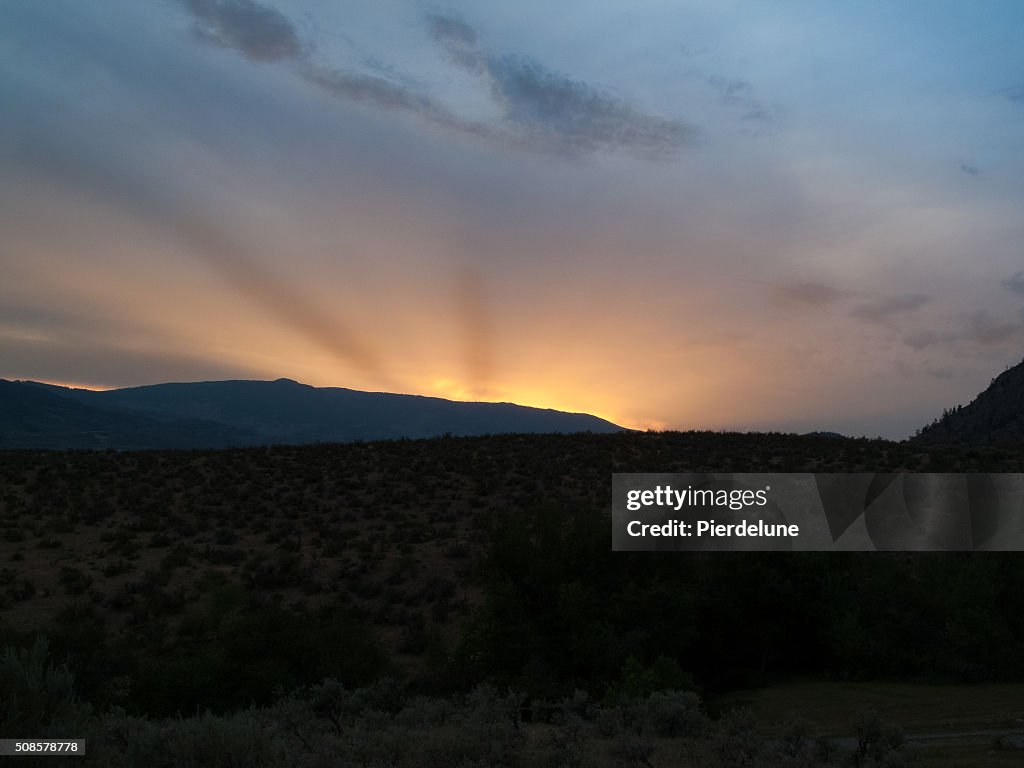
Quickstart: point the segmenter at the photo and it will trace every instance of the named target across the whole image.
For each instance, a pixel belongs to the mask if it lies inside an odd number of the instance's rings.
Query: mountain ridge
[[[370,392],[338,387],[315,387],[285,378],[269,381],[243,380],[164,383],[109,390],[91,390],[30,381],[0,381],[0,447],[58,448],[198,448],[437,437],[447,434],[459,436],[512,433],[618,432],[626,429],[597,416],[505,403],[467,402],[422,395]]]

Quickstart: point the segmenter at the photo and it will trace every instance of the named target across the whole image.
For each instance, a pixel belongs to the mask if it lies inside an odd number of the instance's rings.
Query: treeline
[[[1024,559],[1015,553],[610,553],[610,522],[578,509],[548,507],[508,514],[492,527],[485,573],[486,598],[463,640],[459,667],[468,680],[485,679],[554,697],[576,687],[600,694],[610,689],[624,659],[632,655],[647,665],[668,657],[675,663],[667,671],[679,684],[679,669],[694,688],[710,695],[741,687],[755,687],[799,675],[842,680],[894,679],[928,682],[1024,679]]]

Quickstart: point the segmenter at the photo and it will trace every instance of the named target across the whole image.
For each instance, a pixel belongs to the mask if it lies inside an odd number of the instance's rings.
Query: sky
[[[951,406],[967,402],[1024,354],[1024,51],[1024,4],[1017,2],[678,2],[340,3],[325,0],[14,0],[0,4],[0,376],[106,389],[171,381],[290,378],[314,385],[518,403],[593,413],[633,428],[811,431],[904,438]]]

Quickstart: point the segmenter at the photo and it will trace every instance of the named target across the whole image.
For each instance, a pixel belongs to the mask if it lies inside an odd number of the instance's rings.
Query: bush
[[[699,696],[691,691],[659,691],[651,694],[646,701],[644,716],[645,729],[660,737],[684,737],[693,738],[703,735],[707,729],[709,722],[702,710]]]
[[[40,636],[29,649],[6,646],[0,657],[0,734],[37,737],[48,736],[67,737],[81,732],[78,725],[88,714],[88,707],[79,703],[74,690],[74,677],[66,668],[53,666],[48,660],[49,642]]]
[[[755,719],[751,711],[744,708],[727,713],[717,724],[712,740],[711,746],[716,765],[722,768],[740,768],[744,766],[756,766],[760,762],[764,749],[764,741],[757,731]]]
[[[905,764],[910,756],[901,752],[905,742],[902,730],[893,726],[884,726],[876,712],[867,712],[862,715],[857,726],[858,745],[854,755],[854,765],[859,766],[897,766]]]
[[[696,686],[691,675],[683,670],[676,659],[661,655],[649,666],[645,666],[634,656],[630,656],[623,667],[620,681],[610,686],[605,697],[605,704],[612,704],[642,699],[657,691],[681,691],[694,690]]]
[[[120,712],[104,718],[96,743],[89,746],[94,758],[108,766],[146,766],[150,768],[176,768],[180,766],[201,766],[205,768],[273,768],[296,765],[295,755],[300,747],[284,739],[258,711],[248,711],[226,716],[217,716],[206,713],[189,718],[154,721],[129,717]]]
[[[59,581],[66,593],[71,596],[75,596],[80,595],[86,592],[93,582],[92,577],[76,568],[68,566],[62,566],[59,573]]]

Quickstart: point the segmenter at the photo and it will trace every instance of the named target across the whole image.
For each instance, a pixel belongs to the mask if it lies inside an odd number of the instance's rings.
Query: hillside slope
[[[912,439],[921,442],[938,443],[989,444],[1011,444],[1024,442],[1024,360],[993,379],[989,387],[967,405],[948,409],[931,424],[925,427]]]
[[[340,388],[317,388],[286,379],[271,381],[227,381],[163,384],[106,391],[76,389],[32,382],[5,382],[0,397],[0,447],[49,448],[129,448],[222,447],[393,439],[516,433],[607,433],[624,431],[620,426],[594,416],[502,403],[462,402],[422,396],[366,392]]]
[[[65,449],[137,449],[152,448],[169,449],[229,447],[253,444],[257,436],[238,429],[199,418],[185,417],[154,418],[148,414],[114,411],[61,395],[58,388],[41,387],[29,383],[0,380],[0,448]]]

